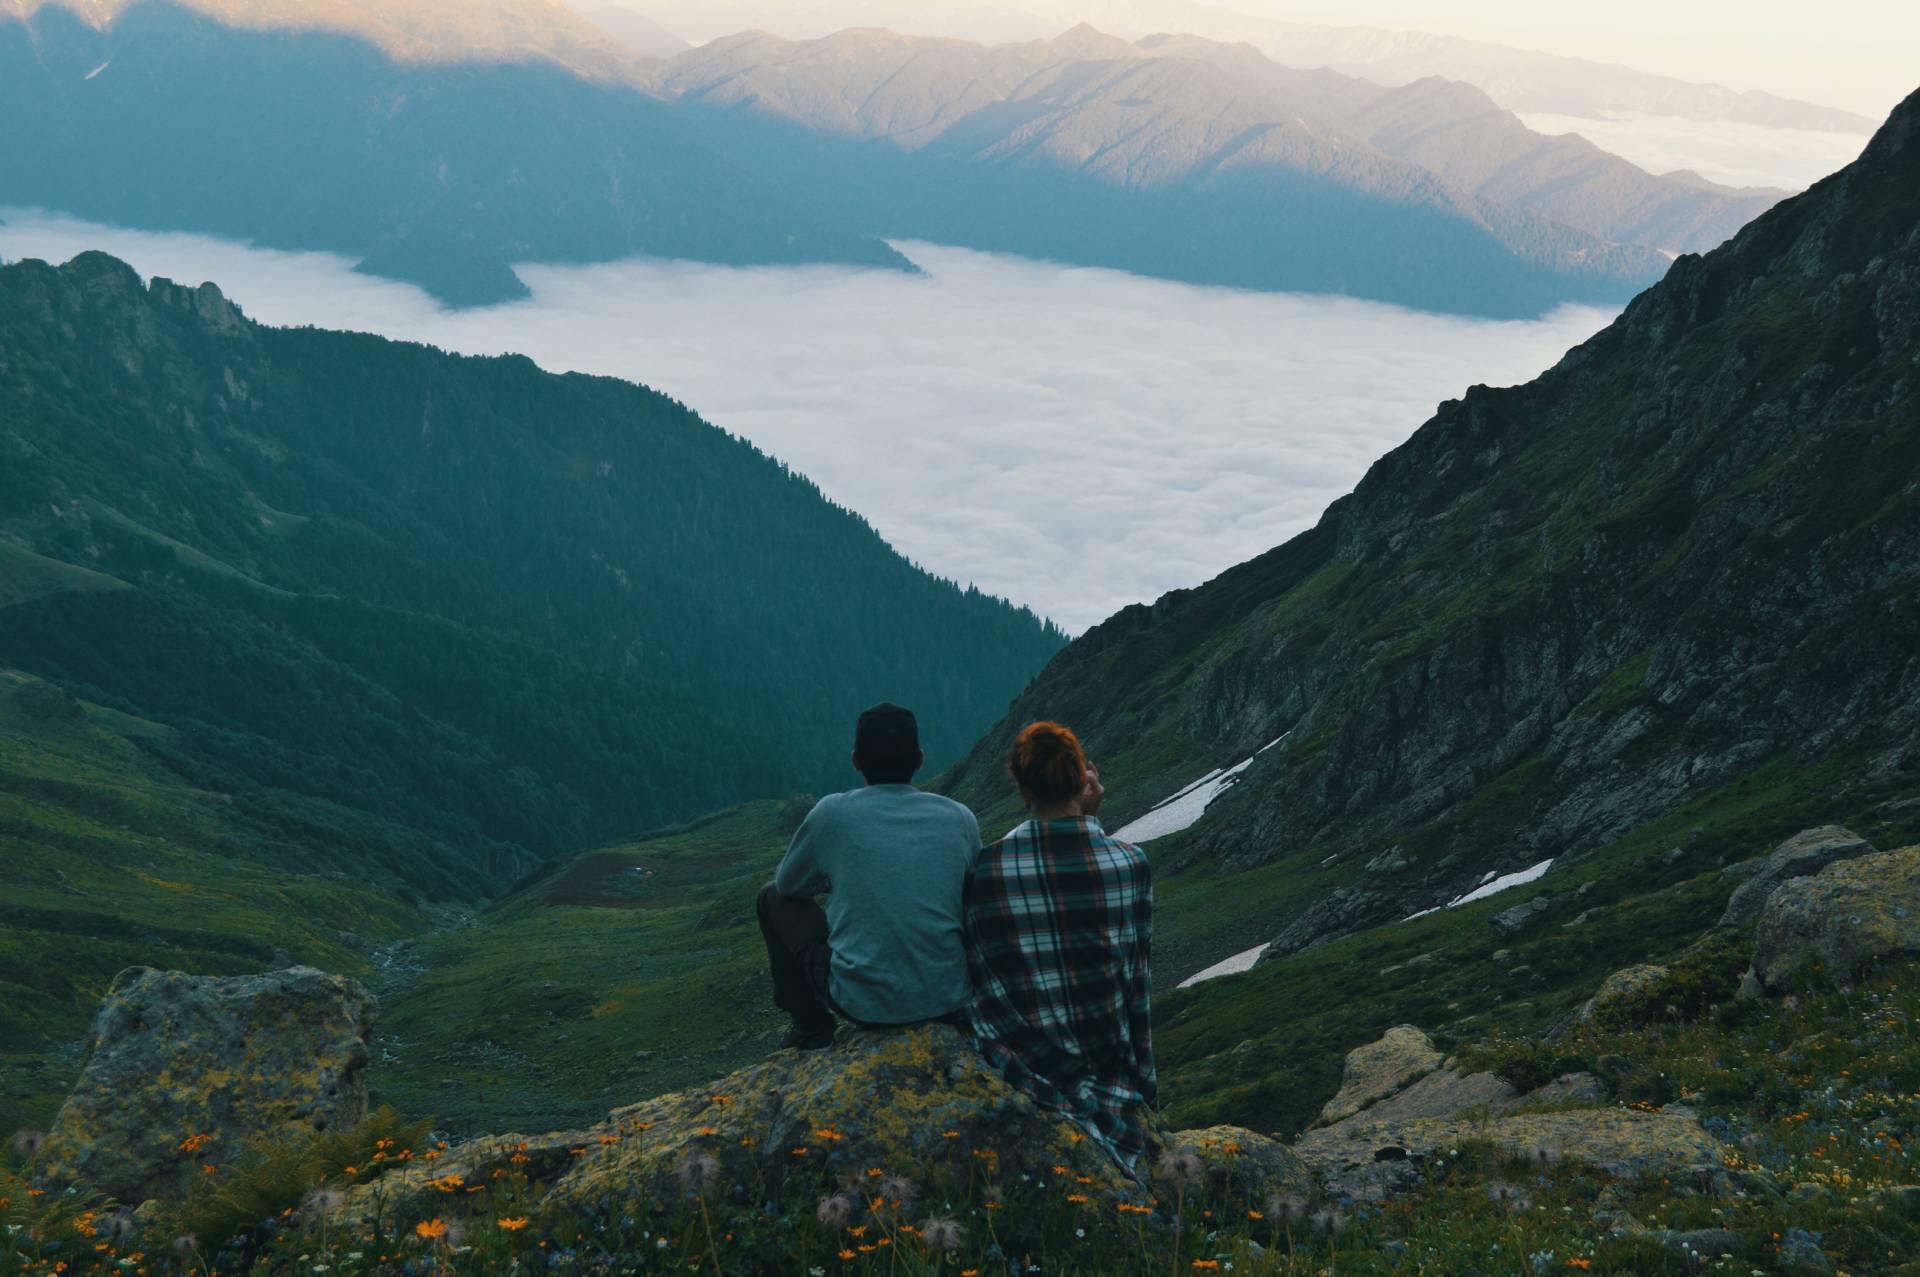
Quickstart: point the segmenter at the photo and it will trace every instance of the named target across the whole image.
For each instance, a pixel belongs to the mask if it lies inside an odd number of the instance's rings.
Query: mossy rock
[[[41,1162],[48,1182],[82,1184],[128,1203],[177,1198],[209,1165],[219,1167],[257,1141],[349,1128],[365,1117],[368,1103],[366,1077],[374,1001],[357,982],[309,968],[297,967],[262,975],[224,978],[132,967],[117,977],[100,1008],[90,1035],[91,1059],[55,1122]]]
[[[790,1210],[841,1193],[858,1198],[911,1185],[914,1197],[933,1202],[975,1191],[1013,1201],[1036,1194],[1144,1204],[1167,1187],[1154,1182],[1154,1165],[1165,1151],[1193,1153],[1192,1189],[1237,1202],[1263,1202],[1270,1193],[1305,1186],[1305,1169],[1282,1144],[1231,1126],[1188,1132],[1154,1131],[1141,1183],[1072,1124],[1001,1080],[954,1028],[922,1025],[909,1030],[844,1032],[833,1048],[811,1052],[781,1051],[706,1088],[671,1094],[615,1110],[605,1122],[585,1130],[548,1135],[490,1137],[451,1149],[431,1163],[410,1165],[354,1191],[348,1210],[408,1222],[458,1209],[449,1176],[471,1185],[517,1170],[534,1180],[539,1209],[554,1216],[680,1208],[693,1195],[744,1206],[775,1202]]]
[[[1811,973],[1820,970],[1845,979],[1872,961],[1898,954],[1920,952],[1920,846],[1833,863],[1816,875],[1786,882],[1769,898],[1756,929],[1753,970],[1763,987],[1775,991],[1796,986]]]

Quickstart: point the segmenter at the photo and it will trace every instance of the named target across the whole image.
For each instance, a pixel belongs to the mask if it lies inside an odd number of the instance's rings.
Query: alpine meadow
[[[483,1277],[514,1274],[1081,1275],[1920,1277],[1920,90],[1920,19],[1840,0],[1822,21],[1706,0],[1546,15],[1500,0],[1327,9],[1277,0],[713,0],[0,0],[0,1136],[0,1275]]]

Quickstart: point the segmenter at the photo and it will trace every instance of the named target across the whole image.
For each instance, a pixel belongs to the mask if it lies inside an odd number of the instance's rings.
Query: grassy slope
[[[279,955],[350,974],[367,973],[371,948],[424,925],[414,906],[343,874],[290,871],[289,859],[324,860],[325,848],[291,842],[273,817],[187,785],[160,767],[136,742],[166,729],[64,697],[40,683],[0,670],[0,982],[0,1130],[50,1117],[82,1064],[79,1045],[98,999],[122,968],[144,964],[220,974],[262,971]]]
[[[754,803],[692,824],[550,866],[484,914],[435,931],[402,951],[399,966],[420,968],[387,988],[374,1088],[403,1111],[436,1115],[444,1128],[461,1133],[503,1128],[546,1129],[601,1118],[609,1107],[716,1077],[771,1050],[786,1024],[773,1007],[752,903],[810,802]]]
[[[1835,810],[1828,795],[1846,759],[1817,770],[1775,769],[1746,779],[1601,848],[1567,858],[1548,880],[1470,906],[1364,932],[1185,992],[1171,987],[1225,950],[1266,941],[1275,899],[1339,885],[1363,872],[1348,865],[1325,870],[1304,856],[1237,873],[1181,862],[1178,836],[1149,849],[1163,870],[1156,889],[1157,1040],[1165,1099],[1178,1126],[1231,1122],[1291,1136],[1337,1087],[1343,1054],[1394,1024],[1414,1021],[1450,1043],[1541,1029],[1574,1008],[1611,969],[1675,956],[1708,930],[1738,880],[1721,872],[1807,826],[1844,818],[1888,847],[1920,836],[1920,813],[1896,827],[1875,819],[1870,808],[1906,792],[1896,787],[1864,791],[1850,808]],[[784,1024],[773,1008],[751,897],[769,875],[806,800],[741,807],[689,826],[588,855],[544,872],[486,914],[435,933],[410,949],[402,963],[426,968],[387,991],[376,1090],[405,1111],[437,1115],[450,1132],[552,1128],[599,1117],[610,1106],[700,1082],[765,1054]],[[1556,900],[1552,911],[1520,935],[1502,939],[1488,918],[1542,891]],[[996,808],[986,827],[990,837],[1007,815]],[[630,872],[637,865],[656,870],[644,885]]]

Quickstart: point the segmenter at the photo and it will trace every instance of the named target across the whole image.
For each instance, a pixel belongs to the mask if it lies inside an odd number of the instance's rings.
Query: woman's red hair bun
[[[1034,799],[1049,803],[1065,801],[1080,794],[1088,783],[1087,763],[1081,743],[1071,730],[1058,723],[1044,721],[1031,724],[1020,733],[1014,744],[1008,766],[1013,777]]]

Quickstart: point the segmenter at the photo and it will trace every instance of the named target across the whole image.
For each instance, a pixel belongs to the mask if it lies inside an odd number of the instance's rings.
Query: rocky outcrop
[[[129,1203],[176,1195],[204,1165],[221,1165],[251,1141],[342,1128],[360,1121],[367,1109],[366,1071],[374,1002],[356,981],[297,966],[265,975],[222,978],[136,968],[121,973],[106,996],[89,1035],[91,1056],[76,1088],[60,1112],[41,1158],[47,1179],[57,1183],[80,1183]]]
[[[1390,1029],[1378,1041],[1351,1050],[1346,1057],[1341,1088],[1323,1108],[1319,1120],[1323,1125],[1338,1122],[1399,1091],[1417,1079],[1441,1067],[1445,1058],[1423,1031],[1409,1024]]]
[[[1580,1023],[1591,1023],[1599,1013],[1635,998],[1667,979],[1670,973],[1669,968],[1655,964],[1638,964],[1614,972],[1604,979],[1593,997],[1583,1005],[1575,1018]]]
[[[1763,988],[1772,992],[1793,986],[1817,970],[1844,980],[1870,961],[1896,954],[1920,952],[1920,846],[1833,863],[1816,875],[1789,881],[1771,894],[1757,924],[1752,974]]]
[[[1815,874],[1834,862],[1872,853],[1875,849],[1868,841],[1842,826],[1828,825],[1803,831],[1784,842],[1762,861],[1758,868],[1733,894],[1718,923],[1722,927],[1742,927],[1755,922],[1760,916],[1768,899],[1780,885],[1793,879]]]
[[[1447,1067],[1430,1073],[1397,1092],[1334,1125],[1452,1116],[1476,1110],[1501,1112],[1523,1099],[1521,1092],[1490,1072],[1466,1073]]]
[[[1361,1121],[1310,1132],[1294,1145],[1295,1154],[1335,1193],[1361,1200],[1375,1200],[1396,1193],[1418,1178],[1419,1164],[1473,1141],[1486,1141],[1517,1155],[1582,1162],[1621,1175],[1674,1170],[1695,1165],[1718,1165],[1726,1150],[1688,1113],[1596,1109],[1487,1118],[1424,1118],[1401,1121]]]
[[[1503,936],[1512,936],[1526,929],[1537,917],[1550,909],[1553,902],[1549,896],[1537,896],[1521,904],[1513,906],[1494,915],[1490,920],[1490,925]]]
[[[1086,1196],[1143,1200],[1147,1193],[1072,1125],[1009,1086],[948,1026],[923,1026],[908,1030],[844,1032],[832,1048],[815,1052],[781,1051],[702,1090],[666,1095],[618,1110],[592,1129],[542,1135],[489,1137],[449,1149],[432,1162],[405,1167],[355,1191],[349,1210],[404,1219],[446,1211],[449,1176],[469,1185],[518,1167],[540,1184],[541,1207],[594,1207],[610,1198],[628,1202],[680,1201],[692,1193],[745,1204],[813,1199],[884,1181],[925,1194],[982,1175],[1011,1193],[1069,1178]],[[1307,1177],[1299,1159],[1274,1140],[1236,1127],[1184,1132],[1154,1131],[1152,1154],[1191,1153],[1191,1189],[1257,1201],[1270,1192],[1304,1188]]]

